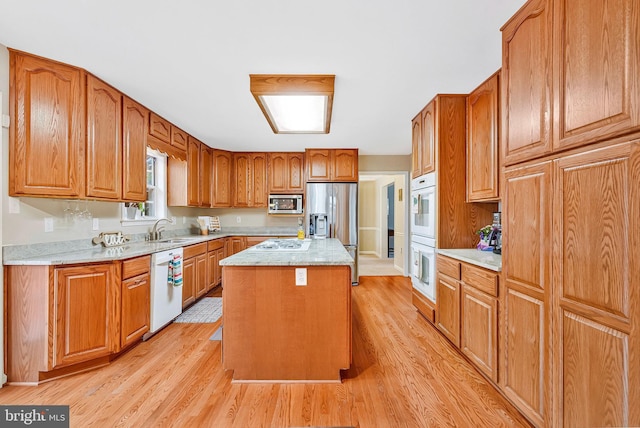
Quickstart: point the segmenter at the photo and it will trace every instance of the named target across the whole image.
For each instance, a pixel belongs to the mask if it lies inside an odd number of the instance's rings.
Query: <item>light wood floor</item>
[[[411,304],[409,279],[402,277],[365,277],[353,291],[353,363],[339,384],[231,384],[231,374],[222,371],[220,342],[208,340],[219,324],[173,324],[148,341],[139,345],[104,368],[34,387],[7,387],[0,389],[0,404],[70,404],[71,427],[284,427],[315,426],[398,427],[519,427],[528,425],[518,412],[489,385],[453,348],[436,330],[417,314]]]

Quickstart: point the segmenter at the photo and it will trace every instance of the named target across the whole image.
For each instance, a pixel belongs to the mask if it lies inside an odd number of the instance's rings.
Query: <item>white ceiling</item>
[[[85,68],[212,147],[238,151],[300,151],[307,147],[356,147],[365,155],[409,154],[411,150],[410,120],[436,93],[468,93],[501,66],[501,36],[499,28],[524,4],[524,0],[325,0],[314,3],[303,0],[107,0],[0,0],[0,44]],[[333,116],[330,135],[274,135],[249,91],[250,73],[336,74]]]

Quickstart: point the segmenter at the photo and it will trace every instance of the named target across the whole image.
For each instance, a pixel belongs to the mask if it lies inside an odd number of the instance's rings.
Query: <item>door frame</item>
[[[410,175],[409,171],[359,171],[359,177],[366,176],[402,176],[403,178],[404,186],[402,200],[403,201],[396,203],[404,208],[404,227],[403,231],[404,235],[403,244],[404,251],[402,255],[403,265],[403,269],[402,273],[405,277],[409,275],[409,271],[410,239],[410,207],[409,203],[410,195]],[[381,247],[381,251],[386,250],[387,246],[386,241],[386,216],[385,214],[384,233],[385,237],[384,244],[384,248]],[[386,188],[385,186],[384,199],[386,204]],[[399,254],[396,250],[394,258]],[[395,189],[396,193],[399,189]]]

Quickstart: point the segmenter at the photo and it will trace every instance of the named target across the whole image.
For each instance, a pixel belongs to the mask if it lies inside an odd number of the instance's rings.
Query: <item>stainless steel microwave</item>
[[[268,214],[303,214],[303,195],[297,194],[292,194],[290,195],[269,195],[269,203]]]

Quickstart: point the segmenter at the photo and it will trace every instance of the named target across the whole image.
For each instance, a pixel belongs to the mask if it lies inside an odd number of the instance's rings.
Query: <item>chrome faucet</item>
[[[161,221],[165,221],[169,223],[173,221],[167,218],[160,218],[155,222],[153,227],[150,233],[149,234],[149,240],[151,241],[155,241],[161,239],[161,234],[164,229],[164,225],[159,227],[158,226]]]

